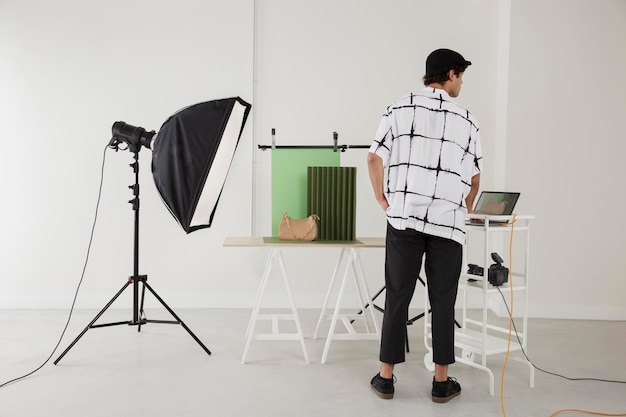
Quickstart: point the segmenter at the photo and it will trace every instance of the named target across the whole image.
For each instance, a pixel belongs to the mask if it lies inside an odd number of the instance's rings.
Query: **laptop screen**
[[[475,206],[474,214],[493,215],[511,215],[521,193],[515,192],[504,192],[482,191]]]

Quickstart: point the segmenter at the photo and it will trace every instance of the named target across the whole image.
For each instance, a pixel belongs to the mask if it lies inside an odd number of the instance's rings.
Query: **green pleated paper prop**
[[[308,168],[307,199],[307,212],[317,214],[320,218],[318,225],[318,240],[347,241],[356,240],[356,167],[320,166],[312,166]]]

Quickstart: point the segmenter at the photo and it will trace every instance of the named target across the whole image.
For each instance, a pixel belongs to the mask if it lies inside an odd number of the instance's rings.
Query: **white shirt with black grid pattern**
[[[391,104],[383,116],[370,151],[381,157],[386,171],[385,194],[389,204],[386,214],[389,224],[396,229],[403,230],[409,228],[428,234],[454,240],[465,244],[465,223],[467,211],[465,199],[471,188],[471,178],[482,170],[482,154],[478,123],[471,113],[452,99],[444,90],[427,87],[417,92],[409,94]]]

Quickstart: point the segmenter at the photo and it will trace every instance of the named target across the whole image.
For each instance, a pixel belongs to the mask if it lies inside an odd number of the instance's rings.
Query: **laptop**
[[[506,192],[482,191],[475,205],[474,214],[488,215],[493,216],[508,216],[512,215],[515,206],[519,198],[520,194],[519,192]],[[507,223],[509,219],[505,220],[490,219],[489,223]],[[482,219],[471,219],[467,222],[472,224],[483,223]]]

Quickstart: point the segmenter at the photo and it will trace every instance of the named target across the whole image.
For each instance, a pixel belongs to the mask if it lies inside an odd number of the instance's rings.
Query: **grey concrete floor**
[[[355,341],[333,341],[326,364],[320,364],[325,339],[312,339],[319,311],[305,310],[300,312],[311,364],[305,364],[299,343],[295,341],[253,341],[245,365],[240,363],[250,309],[183,309],[175,312],[213,353],[209,357],[180,325],[149,323],[138,332],[136,326],[118,326],[90,329],[57,365],[51,364],[96,314],[97,310],[79,310],[75,312],[66,334],[51,361],[35,374],[0,388],[0,417],[143,416],[468,416],[485,417],[506,415],[511,417],[548,416],[561,409],[579,409],[608,413],[626,413],[626,384],[589,381],[571,381],[536,371],[534,388],[529,387],[529,367],[509,360],[504,376],[504,387],[501,394],[501,379],[504,355],[490,356],[487,364],[495,376],[495,396],[489,395],[487,373],[459,363],[451,366],[450,372],[462,385],[462,395],[446,404],[434,404],[430,396],[431,373],[424,366],[423,326],[420,321],[409,327],[410,347],[406,362],[396,367],[396,392],[394,400],[381,400],[370,391],[369,380],[378,370],[378,342],[373,340]],[[538,367],[567,376],[626,380],[626,322],[536,319],[530,319],[528,355]],[[64,310],[0,310],[0,384],[31,371],[43,363],[56,345],[67,317]],[[131,310],[109,310],[99,322],[131,320]],[[167,311],[147,311],[149,319],[171,319]]]

